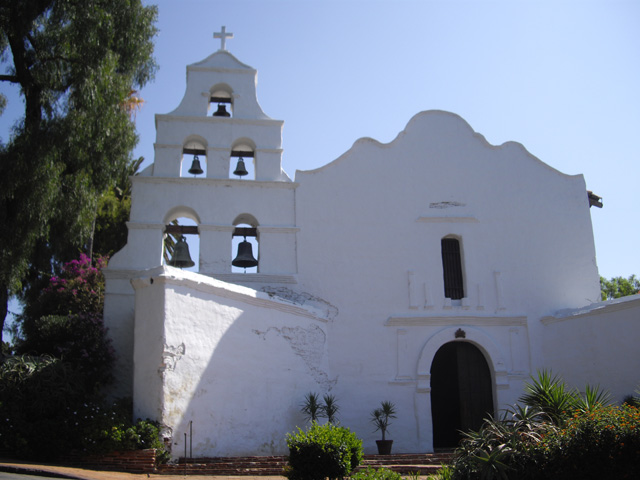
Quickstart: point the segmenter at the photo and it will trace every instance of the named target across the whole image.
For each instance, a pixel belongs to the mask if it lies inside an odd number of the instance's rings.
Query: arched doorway
[[[491,375],[489,367],[483,354],[473,343],[457,341],[445,344],[436,352],[431,367],[431,401],[434,448],[451,448],[457,446],[461,436],[458,431],[477,430],[486,416],[494,413]]]

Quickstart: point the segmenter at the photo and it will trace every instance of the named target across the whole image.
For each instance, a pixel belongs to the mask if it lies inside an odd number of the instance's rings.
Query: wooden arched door
[[[435,354],[431,368],[431,401],[434,448],[451,448],[457,446],[461,436],[458,431],[477,430],[486,416],[494,413],[491,372],[483,354],[474,344],[458,341],[445,344]]]

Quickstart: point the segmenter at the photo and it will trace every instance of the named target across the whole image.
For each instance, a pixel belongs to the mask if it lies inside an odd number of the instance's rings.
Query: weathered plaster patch
[[[335,379],[331,380],[326,372],[320,366],[323,358],[326,341],[326,334],[320,327],[313,325],[305,329],[299,326],[293,327],[285,327],[281,328],[271,327],[264,331],[252,330],[257,335],[266,341],[266,336],[271,332],[275,332],[277,335],[286,340],[295,355],[301,357],[316,382],[327,390],[330,390],[337,380]]]
[[[430,203],[428,208],[444,209],[448,208],[466,206],[466,204],[464,203],[459,202],[455,201],[445,201],[441,202],[438,202]]]
[[[275,287],[267,286],[262,288],[262,291],[273,297],[274,296],[291,302],[298,305],[309,305],[319,309],[324,312],[324,317],[330,320],[336,318],[339,312],[338,308],[326,301],[320,298],[305,292],[297,292],[285,287]]]
[[[160,436],[164,445],[166,450],[171,454],[172,449],[173,429],[166,425],[161,425],[160,430]]]
[[[163,356],[162,355],[163,361],[159,368],[159,372],[163,373],[166,371],[174,371],[177,361],[184,355],[185,351],[185,347],[184,343],[179,344],[181,345],[176,346],[164,345]]]

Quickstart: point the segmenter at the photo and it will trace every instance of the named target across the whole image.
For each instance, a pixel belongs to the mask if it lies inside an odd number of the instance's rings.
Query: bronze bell
[[[244,161],[242,157],[240,157],[237,164],[236,168],[233,174],[238,176],[239,178],[248,174],[248,172],[246,169]]]
[[[213,113],[213,116],[220,117],[230,117],[230,113],[227,112],[226,107],[224,103],[219,103],[218,106],[217,111]]]
[[[182,235],[174,247],[173,255],[171,259],[168,263],[171,266],[181,268],[187,268],[191,267],[195,265],[190,256],[188,245],[186,239],[184,235]]]
[[[199,175],[203,173],[198,156],[194,154],[193,161],[191,167],[188,171],[188,173],[195,175]]]
[[[250,242],[246,241],[246,236],[245,240],[239,243],[238,248],[238,252],[236,258],[232,261],[232,265],[236,267],[245,268],[257,267],[259,261],[255,259],[252,252],[252,246]]]

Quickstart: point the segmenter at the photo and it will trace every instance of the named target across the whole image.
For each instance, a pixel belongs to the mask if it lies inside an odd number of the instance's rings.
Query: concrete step
[[[287,456],[266,456],[262,457],[233,457],[181,458],[177,464],[163,465],[158,468],[158,473],[172,475],[196,475],[277,476],[282,475],[283,470],[287,463]],[[378,468],[383,467],[402,474],[409,474],[413,473],[421,475],[433,474],[443,466],[451,462],[452,453],[433,453],[429,454],[365,455],[362,463],[355,471],[360,471],[369,467]]]

